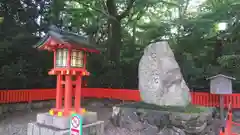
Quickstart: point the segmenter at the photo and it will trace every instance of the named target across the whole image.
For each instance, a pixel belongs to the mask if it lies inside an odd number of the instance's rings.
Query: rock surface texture
[[[220,124],[216,124],[217,119],[212,118],[212,111],[208,111],[200,113],[190,113],[174,112],[160,111],[144,109],[130,108],[118,107],[114,107],[114,109],[112,117],[112,121],[113,125],[123,129],[127,129],[129,131],[133,133],[136,132],[140,135],[217,135],[219,134],[219,130],[221,126]]]
[[[146,47],[144,51],[144,54],[140,60],[139,65],[139,88],[142,100],[147,103],[162,106],[162,105],[173,106],[185,106],[189,104],[191,100],[190,94],[189,93],[189,89],[186,84],[183,78],[178,64],[175,59],[174,55],[170,47],[166,41],[159,42],[153,43]]]

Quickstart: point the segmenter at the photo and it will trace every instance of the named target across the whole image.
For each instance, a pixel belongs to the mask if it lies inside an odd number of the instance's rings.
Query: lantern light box
[[[83,75],[88,77],[89,73],[86,69],[86,61],[87,53],[100,53],[100,49],[97,49],[95,45],[88,43],[88,40],[82,36],[72,33],[60,30],[55,26],[51,26],[46,36],[45,36],[39,41],[35,47],[40,50],[46,50],[54,52],[54,67],[49,71],[49,75],[57,75],[56,98],[56,107],[49,111],[51,115],[64,116],[68,116],[75,112],[81,114],[84,112],[84,109],[80,107],[81,91],[81,83]],[[72,108],[72,102],[73,90],[75,90],[75,99],[74,108]],[[64,108],[62,101],[64,95]]]
[[[68,49],[56,49],[56,65],[54,66],[59,67],[66,67],[67,65],[67,59],[68,53]]]
[[[82,51],[76,50],[72,50],[71,59],[71,67],[84,67],[84,52]]]
[[[79,50],[75,50],[75,49],[71,51],[71,67],[75,67],[82,68],[84,67],[84,51]],[[68,51],[68,49],[56,49],[56,65],[54,66],[59,67],[67,67]]]

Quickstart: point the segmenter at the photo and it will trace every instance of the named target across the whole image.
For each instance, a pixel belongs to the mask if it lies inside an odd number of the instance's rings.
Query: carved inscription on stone
[[[191,99],[190,98],[189,89],[186,84],[183,78],[178,64],[175,59],[172,51],[167,42],[159,42],[153,43],[146,47],[144,51],[144,54],[141,59],[139,63],[139,88],[142,100],[147,103],[159,105],[178,106],[185,106],[189,104]]]

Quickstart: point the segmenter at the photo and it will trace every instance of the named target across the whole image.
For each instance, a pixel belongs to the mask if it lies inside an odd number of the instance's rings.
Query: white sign
[[[82,117],[81,116],[77,114],[73,114],[70,121],[70,128],[71,126],[70,131],[70,135],[82,135]]]

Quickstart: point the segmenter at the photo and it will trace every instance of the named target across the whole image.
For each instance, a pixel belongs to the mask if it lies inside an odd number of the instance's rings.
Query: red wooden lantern
[[[96,49],[93,45],[89,44],[85,38],[81,36],[72,33],[61,31],[54,26],[51,26],[48,33],[35,47],[41,50],[46,50],[54,52],[54,68],[49,71],[49,75],[57,75],[56,98],[56,107],[50,110],[50,115],[67,116],[73,113],[77,113],[81,114],[85,112],[85,109],[81,108],[81,85],[83,76],[89,76],[89,72],[86,69],[87,53],[92,52],[99,53],[100,51]],[[73,90],[75,90],[75,100],[74,107],[72,107]],[[62,99],[64,96],[64,109],[63,106]]]

